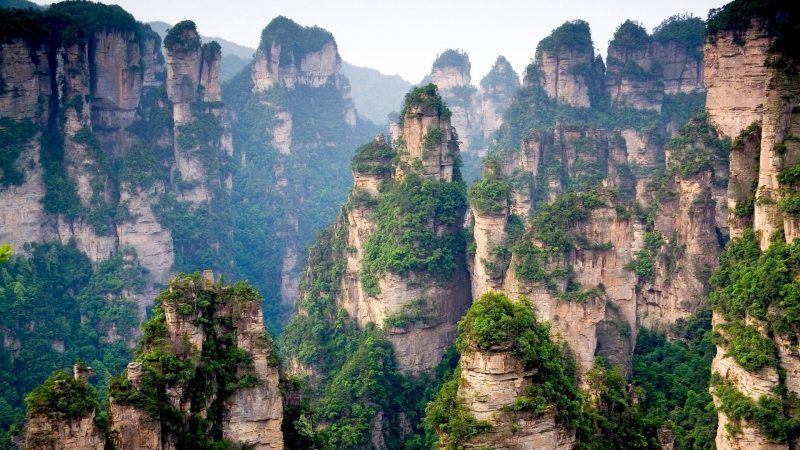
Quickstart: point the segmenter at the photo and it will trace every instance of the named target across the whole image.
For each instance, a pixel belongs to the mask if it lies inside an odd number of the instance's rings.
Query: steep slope
[[[713,277],[714,332],[717,355],[712,364],[713,376],[711,389],[718,412],[717,449],[763,448],[782,449],[796,447],[800,420],[793,406],[798,390],[797,325],[794,318],[797,265],[792,255],[796,245],[796,165],[800,149],[796,142],[800,123],[797,106],[800,101],[800,79],[797,75],[800,58],[796,49],[798,23],[800,16],[797,6],[789,2],[753,3],[734,1],[710,16],[705,50],[705,78],[709,93],[707,104],[710,119],[728,136],[733,138],[728,196],[732,240],[723,254],[721,268]]]
[[[699,112],[681,129],[701,93],[692,81],[676,81],[674,72],[661,71],[669,61],[658,61],[651,36],[631,21],[621,25],[610,44],[608,71],[594,53],[587,23],[578,21],[561,26],[539,44],[535,61],[527,69],[522,90],[515,96],[499,130],[497,148],[485,161],[484,175],[470,190],[470,221],[473,231],[470,265],[473,299],[495,290],[530,302],[539,320],[550,322],[553,340],[564,344],[575,363],[580,387],[591,390],[611,389],[616,381],[596,358],[617,366],[623,376],[630,376],[632,352],[640,326],[668,332],[677,320],[688,318],[704,308],[709,275],[717,263],[720,250],[718,236],[726,232],[725,222],[718,223],[717,198],[723,198],[727,145]],[[478,433],[477,440],[500,438],[502,442],[518,442],[504,434],[512,424],[498,420],[520,392],[494,405],[470,403],[467,389],[459,391],[466,401],[464,407],[479,419],[495,418],[488,434]],[[488,377],[494,365],[474,366],[462,352],[461,377]],[[498,372],[499,379],[526,378],[526,367],[503,364],[509,372]],[[564,430],[548,435],[555,428],[542,425],[540,436],[531,438],[558,441],[564,437]],[[662,26],[674,26],[694,19],[672,18]],[[516,418],[516,428],[529,426],[528,419]],[[684,42],[667,44],[663,34],[658,45],[683,46]],[[605,430],[599,434],[613,440],[614,430]],[[593,385],[598,376],[608,385]],[[674,93],[683,84],[687,92]],[[666,77],[672,80],[668,91]]]
[[[318,229],[333,220],[340,205],[344,202],[351,178],[346,168],[355,143],[373,130],[358,119],[351,98],[348,80],[340,73],[341,62],[333,35],[318,27],[303,27],[284,17],[277,17],[263,29],[261,43],[251,64],[224,87],[224,97],[236,115],[233,125],[234,159],[240,163],[233,178],[233,209],[234,241],[237,249],[236,262],[241,277],[252,280],[267,297],[278,299],[289,309],[297,295],[297,285],[306,249]],[[273,309],[270,326],[281,326],[285,316]],[[317,169],[323,167],[326,171],[321,174]]]
[[[457,168],[458,145],[449,120],[451,115],[433,84],[410,91],[404,103],[400,138],[390,144],[382,136],[358,149],[352,163],[355,186],[335,226],[312,249],[297,311],[281,339],[293,374],[307,378],[313,387],[312,410],[307,416],[321,427],[313,437],[329,447],[352,441],[354,447],[402,448],[401,443],[420,431],[421,402],[440,378],[433,371],[455,340],[456,324],[470,302],[468,278],[464,263],[461,222],[466,204],[464,187]],[[353,409],[351,404],[364,405]]]
[[[452,123],[458,135],[462,150],[461,156],[463,163],[462,172],[468,184],[480,177],[480,159],[485,156],[490,145],[493,132],[501,125],[503,114],[510,105],[513,96],[519,88],[518,76],[506,59],[500,55],[490,71],[481,81],[479,88],[471,84],[471,66],[468,55],[460,50],[449,49],[438,55],[432,66],[431,73],[423,80],[422,84],[431,82],[439,88],[445,101],[452,112]]]
[[[278,384],[278,366],[271,339],[264,326],[259,293],[242,282],[229,287],[216,283],[211,272],[207,271],[201,275],[180,275],[171,280],[168,288],[157,297],[153,317],[143,325],[143,334],[135,359],[124,372],[111,381],[106,429],[102,432],[94,420],[98,403],[93,390],[86,382],[92,370],[78,363],[74,369],[74,380],[59,371],[28,396],[28,421],[25,440],[26,448],[99,449],[108,444],[120,449],[218,448],[221,444],[246,446],[257,449],[282,449],[282,397]]]
[[[229,80],[247,66],[255,53],[255,49],[237,44],[233,42],[217,37],[209,37],[201,35],[200,37],[203,42],[210,42],[214,41],[220,44],[222,57],[221,60],[220,79],[223,83]],[[173,25],[160,21],[147,22],[148,24],[163,40]]]

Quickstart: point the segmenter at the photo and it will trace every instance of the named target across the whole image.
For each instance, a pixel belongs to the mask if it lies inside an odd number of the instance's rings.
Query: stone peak
[[[572,51],[589,52],[594,53],[594,48],[590,28],[588,23],[582,20],[575,20],[566,22],[552,31],[550,35],[545,38],[538,44],[536,54],[536,60],[540,59],[541,52],[546,52],[551,54],[555,54]]]
[[[178,23],[171,28],[164,39],[164,45],[167,50],[171,52],[190,52],[195,51],[200,48],[201,42],[195,23],[189,19]]]
[[[263,30],[261,36],[260,48],[268,51],[274,45],[278,45],[283,48],[290,49],[296,58],[306,54],[318,52],[328,43],[336,44],[334,36],[328,31],[318,26],[302,26],[291,19],[284,16],[276,16]]]
[[[519,77],[508,60],[503,55],[499,55],[489,72],[484,76],[480,83],[480,86],[485,89],[503,87],[509,87],[515,89],[519,87]]]

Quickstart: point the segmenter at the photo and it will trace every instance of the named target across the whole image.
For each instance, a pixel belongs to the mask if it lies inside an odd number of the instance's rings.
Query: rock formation
[[[1,73],[5,87],[0,94],[4,132],[25,138],[18,143],[18,156],[3,171],[2,208],[7,209],[0,220],[0,239],[13,244],[23,254],[26,242],[60,241],[65,244],[72,241],[95,262],[103,261],[125,248],[135,249],[139,262],[149,270],[151,292],[136,299],[143,313],[153,287],[166,282],[175,260],[173,234],[154,208],[166,192],[179,190],[167,179],[147,176],[158,171],[157,167],[134,167],[149,152],[167,148],[181,149],[179,128],[190,119],[190,103],[214,104],[212,114],[220,116],[219,56],[210,44],[201,51],[192,25],[194,55],[171,56],[165,67],[158,36],[121,9],[96,5],[85,8],[71,4],[60,4],[31,19],[31,26],[41,26],[52,38],[9,35],[0,47]],[[207,171],[189,163],[183,151],[176,151],[174,162],[184,185],[197,184],[179,195],[191,203],[210,199],[206,185],[217,183]],[[59,14],[70,14],[80,38],[74,40],[53,24]],[[212,151],[231,152],[229,135],[213,145]],[[104,24],[88,23],[88,14],[96,14]],[[9,11],[4,21],[23,20]],[[164,116],[165,103],[175,109]],[[160,97],[166,85],[168,98]],[[160,124],[151,119],[160,113]],[[33,127],[28,135],[23,133],[27,126]],[[119,11],[120,19],[111,18]],[[115,165],[123,167],[117,174]]]
[[[209,270],[201,276],[180,275],[170,281],[169,286],[157,299],[154,317],[144,325],[143,338],[136,358],[121,375],[110,382],[108,431],[105,435],[94,422],[96,401],[94,390],[86,383],[90,370],[76,364],[73,381],[58,372],[34,392],[26,432],[26,448],[100,449],[109,444],[119,449],[172,449],[190,446],[209,448],[212,443],[226,442],[258,449],[282,449],[283,400],[279,384],[279,369],[271,339],[263,324],[260,295],[243,282],[229,287],[218,284]]]
[[[503,116],[510,105],[513,98],[520,86],[518,75],[505,57],[499,56],[489,73],[481,80],[479,94],[481,101],[481,109],[480,113],[484,143],[488,145],[492,135],[501,125]]]
[[[583,387],[598,355],[619,366],[628,375],[639,326],[668,332],[673,324],[705,308],[710,276],[717,264],[721,248],[717,237],[727,231],[727,224],[719,218],[719,210],[725,211],[724,192],[726,145],[702,113],[679,121],[664,107],[681,95],[704,95],[696,83],[697,72],[676,69],[679,64],[690,66],[686,56],[663,51],[664,46],[683,49],[683,42],[673,42],[662,34],[657,41],[633,22],[622,24],[610,46],[607,72],[595,56],[587,24],[573,21],[558,28],[538,46],[537,58],[527,70],[523,84],[497,134],[498,149],[485,160],[483,178],[471,187],[469,220],[474,236],[470,266],[473,299],[494,291],[529,300],[539,319],[550,323],[553,339],[564,343],[577,364],[578,377]],[[492,404],[486,395],[469,394],[470,389],[483,393],[479,379],[518,380],[517,387],[530,375],[500,352],[462,355],[461,374],[466,408],[478,419],[503,416],[509,401]],[[569,433],[553,426],[552,417],[541,417],[542,423],[517,422],[542,430],[538,437],[554,447],[568,441]],[[617,115],[616,119],[605,121],[591,118],[598,111]],[[508,423],[480,436],[490,441]],[[508,114],[529,114],[525,121]],[[632,118],[647,118],[648,125]],[[507,389],[507,396],[521,395]],[[671,63],[668,75],[662,69]]]
[[[29,399],[29,414],[26,428],[24,448],[32,450],[42,449],[85,450],[99,450],[104,448],[105,438],[101,430],[94,422],[96,400],[92,398],[95,393],[88,383],[88,379],[93,375],[93,370],[78,362],[73,368],[72,377],[63,372],[56,372],[41,386],[32,393]]]
[[[728,190],[729,220],[732,240],[726,251],[715,292],[714,327],[718,352],[712,364],[713,377],[711,390],[718,413],[717,449],[788,449],[797,445],[795,432],[787,422],[796,420],[796,413],[783,404],[798,391],[798,362],[795,329],[788,311],[796,268],[790,265],[781,280],[759,281],[754,288],[763,293],[763,299],[745,308],[735,306],[744,279],[735,271],[744,266],[749,274],[764,270],[774,273],[766,265],[784,262],[783,249],[796,240],[798,221],[793,203],[798,188],[793,174],[800,154],[797,138],[800,134],[800,116],[797,112],[800,101],[800,81],[797,76],[798,58],[790,43],[796,41],[797,33],[791,29],[799,18],[796,6],[778,3],[752,11],[742,2],[734,2],[715,12],[709,21],[709,33],[704,48],[705,59],[704,78],[708,90],[707,107],[709,118],[732,142]],[[751,405],[753,413],[744,413],[734,408],[735,403]],[[772,403],[776,415],[764,417],[762,409]],[[731,20],[735,14],[750,18],[745,22]],[[780,291],[765,291],[768,287],[781,285]],[[741,295],[753,297],[745,291]]]
[[[374,201],[354,204],[346,212],[348,235],[348,246],[356,250],[347,257],[347,270],[343,279],[343,297],[339,300],[342,307],[363,327],[370,322],[389,330],[389,338],[394,346],[399,370],[406,372],[418,373],[430,370],[437,364],[455,337],[455,325],[469,303],[468,277],[465,271],[457,266],[453,274],[445,279],[438,279],[421,270],[399,273],[372,274],[374,286],[365,288],[364,281],[365,255],[369,247],[378,244],[369,240],[381,226],[377,222]],[[458,145],[454,139],[448,113],[435,103],[439,94],[426,88],[417,94],[419,98],[407,99],[400,137],[392,149],[382,136],[376,141],[361,148],[355,156],[359,163],[354,165],[355,193],[379,200],[382,194],[379,188],[382,181],[394,178],[396,183],[403,183],[405,177],[420,177],[424,182],[457,183],[458,179],[454,172]],[[460,223],[445,223],[434,217],[424,230],[438,237],[459,233]],[[400,156],[396,166],[385,156],[394,152]],[[385,159],[373,159],[381,156]]]
[[[335,203],[343,201],[350,179],[345,170],[349,151],[344,146],[360,128],[347,79],[340,72],[342,64],[334,37],[326,30],[316,27],[304,27],[285,17],[276,17],[264,28],[251,70],[247,74],[243,73],[228,86],[235,108],[241,111],[233,125],[243,135],[252,137],[237,143],[237,151],[243,161],[262,161],[272,152],[278,152],[271,166],[260,168],[247,163],[244,167],[254,172],[243,177],[253,176],[274,178],[274,192],[265,198],[265,192],[254,192],[251,201],[262,202],[283,218],[274,231],[279,237],[274,250],[281,258],[277,280],[267,282],[278,284],[277,292],[285,306],[290,306],[296,299],[304,249],[310,242],[320,224],[316,209],[299,207],[304,203]],[[326,186],[304,168],[319,164],[318,158],[333,159],[331,169],[335,179]],[[291,198],[295,205],[287,207],[285,198]]]

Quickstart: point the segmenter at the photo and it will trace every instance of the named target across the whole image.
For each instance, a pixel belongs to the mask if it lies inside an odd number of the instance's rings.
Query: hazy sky
[[[186,19],[194,19],[201,34],[220,37],[248,46],[256,47],[262,30],[274,16],[284,15],[303,25],[317,25],[331,31],[336,39],[343,59],[357,65],[372,67],[388,74],[398,74],[415,84],[427,73],[436,55],[446,48],[457,48],[467,51],[471,59],[473,83],[477,84],[500,53],[505,55],[519,73],[533,57],[537,43],[553,29],[567,20],[582,19],[590,23],[595,47],[603,54],[617,26],[628,18],[639,21],[650,31],[664,19],[677,13],[691,13],[705,20],[709,9],[723,5],[726,0],[526,0],[195,0],[100,0],[105,3],[117,3],[142,21],[160,20],[171,23]],[[52,1],[35,0],[38,4]]]

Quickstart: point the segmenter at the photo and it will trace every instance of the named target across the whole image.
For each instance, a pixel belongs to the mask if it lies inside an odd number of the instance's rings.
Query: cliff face
[[[278,274],[253,274],[265,279],[265,285],[276,285],[275,292],[287,308],[296,300],[304,250],[318,229],[334,218],[324,214],[330,204],[343,203],[350,180],[346,165],[356,136],[363,126],[358,122],[347,78],[340,73],[342,63],[334,37],[328,31],[315,27],[304,27],[284,17],[276,17],[264,28],[251,70],[241,74],[226,87],[239,113],[233,125],[241,139],[237,144],[237,157],[246,163],[242,183],[255,184],[255,179],[268,177],[273,185],[269,191],[252,192],[249,201],[264,204],[271,214],[282,218],[276,225],[274,232],[279,238],[268,251],[279,255]],[[324,160],[330,165],[335,179],[323,181],[308,169]],[[253,176],[253,182],[244,181]]]
[[[548,449],[565,450],[573,448],[575,441],[575,432],[556,422],[554,413],[550,412],[539,415],[528,412],[510,412],[517,398],[525,395],[534,384],[533,377],[538,370],[526,370],[523,363],[509,351],[473,351],[462,355],[460,366],[460,378],[459,395],[463,398],[464,404],[478,421],[485,421],[491,425],[491,431],[469,442],[465,448],[489,448]]]
[[[474,153],[480,156],[486,153],[482,141],[480,106],[477,88],[471,84],[471,64],[466,53],[450,49],[440,54],[434,62],[430,74],[423,82],[429,81],[436,85],[452,113],[451,120],[465,153]]]
[[[213,173],[209,174],[212,160],[223,159],[218,155],[210,155],[211,161],[204,161],[199,154],[204,146],[212,146],[230,157],[233,151],[229,127],[224,119],[220,121],[224,111],[222,108],[219,79],[221,55],[220,46],[215,42],[201,45],[199,36],[192,22],[181,22],[172,29],[165,40],[166,62],[167,69],[166,88],[168,98],[172,104],[175,142],[174,149],[176,164],[181,181],[187,186],[180,190],[180,198],[193,206],[212,201],[214,187],[215,183],[227,185],[227,181],[215,178]],[[204,115],[211,115],[218,121],[218,125],[221,129],[218,136],[200,136],[197,129],[203,125]]]
[[[62,5],[32,21],[31,26],[42,26],[51,39],[7,36],[0,48],[0,73],[5,87],[0,94],[4,132],[21,138],[18,155],[3,171],[4,180],[0,195],[4,210],[0,238],[24,253],[25,242],[61,241],[65,245],[71,241],[94,262],[105,260],[125,248],[134,249],[141,264],[148,269],[152,285],[165,284],[175,260],[173,236],[155,207],[166,193],[178,191],[179,197],[194,205],[210,199],[209,186],[223,184],[187,154],[205,146],[223,154],[232,152],[230,135],[223,132],[217,142],[188,146],[180,127],[192,123],[191,102],[205,102],[206,112],[220,118],[219,54],[210,47],[200,49],[195,30],[187,30],[190,49],[174,49],[165,67],[158,36],[123,11],[120,21],[99,26],[84,24],[82,6]],[[71,13],[79,37],[71,39],[49,21],[61,11]],[[169,177],[149,176],[159,171],[157,165],[174,165],[182,184],[178,189]],[[161,161],[148,152],[175,152]],[[101,20],[108,20],[103,6],[94,6]],[[135,298],[144,312],[148,295]],[[135,166],[145,159],[156,167]],[[9,12],[6,21],[22,20]],[[27,135],[24,127],[33,127]]]
[[[277,362],[272,343],[264,327],[259,295],[250,288],[241,284],[225,287],[216,284],[210,272],[205,272],[203,278],[182,276],[171,280],[169,290],[160,297],[161,315],[156,315],[155,322],[163,321],[165,332],[163,336],[145,334],[143,352],[137,360],[129,364],[122,378],[112,383],[110,405],[110,435],[117,449],[149,448],[183,448],[193,427],[206,426],[209,440],[222,440],[259,449],[283,449],[283,437],[280,431],[283,411]],[[176,383],[153,376],[145,355],[155,351],[165,351],[175,356],[191,375]],[[170,404],[158,405],[159,412],[173,408],[186,416],[177,429],[162,412],[156,413],[144,408],[143,399],[152,396],[166,395]],[[201,426],[188,421],[189,415],[205,416],[210,423]],[[210,383],[205,397],[197,395],[198,383]],[[210,379],[205,379],[207,370],[220,372]],[[217,367],[206,366],[215,358],[221,358]],[[235,362],[229,358],[235,354],[241,355]],[[211,325],[194,325],[203,322]]]
[[[577,376],[584,389],[597,355],[620,367],[623,375],[631,373],[631,359],[639,327],[668,332],[673,324],[705,308],[711,272],[718,264],[721,249],[718,236],[726,234],[725,172],[729,148],[702,114],[676,120],[671,102],[704,95],[697,83],[697,62],[682,42],[669,40],[663,33],[650,36],[634,23],[622,24],[609,48],[608,70],[603,76],[601,61],[595,61],[587,24],[576,22],[563,25],[540,44],[536,57],[498,132],[498,150],[486,159],[483,178],[471,188],[469,222],[475,239],[469,261],[473,299],[496,290],[513,299],[528,298],[539,319],[550,323],[552,339],[564,343],[577,365]],[[503,418],[510,398],[522,395],[511,387],[524,385],[529,374],[500,350],[462,353],[461,374],[465,405],[477,419]],[[544,416],[533,422],[519,421],[538,430],[530,439],[542,439],[550,446],[569,445],[569,433],[555,425],[551,417]],[[490,400],[480,384],[493,385],[509,379],[507,388],[498,387]],[[493,436],[511,425],[497,425],[481,436],[499,447]],[[592,117],[598,111],[620,115],[608,121]],[[636,115],[648,123],[630,119]]]
[[[786,421],[796,420],[796,413],[782,404],[798,391],[797,352],[795,347],[796,329],[788,311],[792,302],[785,297],[793,288],[797,270],[790,262],[780,281],[758,285],[760,290],[769,285],[783,285],[780,291],[763,295],[763,305],[737,308],[734,303],[739,297],[737,289],[746,282],[737,269],[753,273],[775,263],[787,264],[785,253],[797,236],[797,214],[793,202],[798,187],[793,175],[800,153],[795,137],[800,131],[800,119],[796,106],[800,100],[800,81],[797,76],[798,60],[796,53],[786,43],[797,39],[790,27],[798,21],[797,9],[782,4],[753,13],[749,25],[726,21],[729,15],[746,6],[733,2],[711,19],[712,30],[705,44],[705,82],[708,89],[707,109],[710,117],[733,142],[727,198],[731,214],[729,220],[733,240],[728,245],[714,295],[714,328],[717,335],[717,354],[712,364],[713,377],[711,390],[717,410],[719,423],[715,447],[722,449],[762,448],[777,449],[793,448],[797,444],[796,431],[776,429]],[[760,407],[773,402],[778,415],[766,420],[753,414],[738,414],[732,405],[735,401]]]
[[[347,257],[347,269],[343,281],[341,305],[363,328],[370,322],[388,330],[388,337],[394,346],[398,367],[402,372],[420,373],[432,369],[440,360],[455,338],[456,324],[470,302],[468,275],[462,267],[456,267],[454,273],[446,279],[440,279],[422,271],[415,271],[401,274],[388,272],[377,276],[377,290],[363,285],[365,261],[370,239],[379,230],[374,201],[355,204],[346,211],[348,235],[348,246],[356,250]],[[394,151],[400,156],[396,167],[388,160],[371,161],[368,165],[354,167],[355,193],[379,199],[382,194],[379,187],[382,181],[394,178],[396,183],[403,183],[404,177],[421,177],[425,182],[456,183],[454,169],[458,148],[452,134],[450,120],[438,106],[424,102],[407,104],[400,137],[394,144]],[[457,234],[461,224],[445,224],[434,218],[424,228],[439,237]],[[388,150],[390,146],[381,135],[371,146]],[[389,165],[378,171],[372,169],[375,164]]]
[[[746,30],[745,36],[740,37],[733,31],[718,33],[713,40],[707,41],[704,46],[704,79],[707,91],[707,109],[710,119],[725,136],[734,137],[751,124],[761,120],[766,92],[767,68],[765,64],[771,39],[761,24],[755,24]],[[737,43],[740,38],[743,45]]]
[[[481,81],[479,95],[481,99],[481,113],[483,137],[486,143],[490,139],[495,130],[499,128],[502,123],[502,118],[520,86],[519,77],[505,57],[499,56],[489,73]]]

